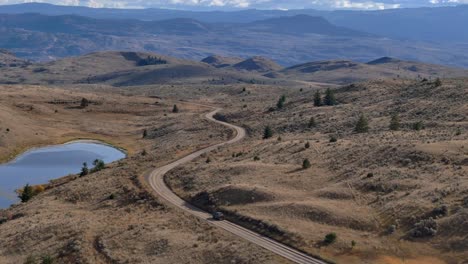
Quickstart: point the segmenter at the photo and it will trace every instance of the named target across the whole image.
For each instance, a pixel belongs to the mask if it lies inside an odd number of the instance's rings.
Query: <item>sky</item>
[[[188,9],[196,10],[203,9],[246,9],[250,8],[263,9],[300,9],[304,8],[321,9],[354,9],[367,10],[399,8],[428,6],[430,7],[465,4],[468,4],[468,0],[33,0],[0,0],[0,5],[33,2],[41,2],[62,5],[97,7],[126,8],[148,8],[152,7],[163,8]]]

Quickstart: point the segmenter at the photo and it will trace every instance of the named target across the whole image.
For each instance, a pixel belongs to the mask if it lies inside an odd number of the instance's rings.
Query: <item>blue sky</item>
[[[468,4],[468,0],[36,0],[35,2],[41,2],[64,5],[68,5],[96,7],[131,8],[143,8],[154,7],[169,8],[192,9],[222,9],[245,8],[272,9],[299,9],[303,8],[326,9],[360,9],[364,10],[375,9],[382,9],[427,6],[439,6],[463,4]],[[30,2],[34,1],[28,0],[0,0],[0,4],[12,4]]]

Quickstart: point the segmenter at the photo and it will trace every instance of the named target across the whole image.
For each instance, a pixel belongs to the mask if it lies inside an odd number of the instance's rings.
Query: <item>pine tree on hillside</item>
[[[264,130],[263,139],[268,139],[272,137],[273,136],[273,132],[270,126],[266,126]]]
[[[26,184],[23,189],[18,196],[19,199],[20,197],[21,202],[24,203],[30,200],[34,195],[34,191],[32,187],[28,184]]]
[[[318,89],[314,95],[314,106],[318,107],[322,106],[322,100],[321,95],[319,90]]]
[[[284,106],[284,104],[286,100],[286,96],[284,95],[282,95],[278,101],[277,104],[277,109],[282,109]]]
[[[324,104],[328,106],[332,106],[337,104],[335,96],[333,91],[329,88],[326,91],[326,93],[324,99]]]
[[[369,128],[368,123],[368,121],[364,114],[361,114],[361,115],[357,123],[354,131],[357,133],[364,133],[368,132]]]
[[[316,125],[317,125],[314,117],[311,117],[308,124],[308,128],[316,127]]]
[[[398,131],[400,128],[400,120],[398,114],[393,114],[395,115],[392,115],[389,127],[391,129],[389,130]]]

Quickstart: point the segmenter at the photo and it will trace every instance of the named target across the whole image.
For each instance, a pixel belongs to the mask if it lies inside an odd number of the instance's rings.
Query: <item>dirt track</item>
[[[281,256],[296,263],[326,264],[325,262],[305,254],[278,242],[261,235],[228,221],[213,221],[210,214],[186,202],[173,193],[165,183],[164,179],[164,175],[171,170],[178,166],[191,161],[203,154],[214,150],[221,146],[235,143],[243,139],[246,133],[243,128],[227,123],[216,120],[213,116],[222,109],[218,108],[206,115],[206,119],[224,125],[236,131],[236,136],[228,141],[221,143],[202,149],[162,167],[155,169],[147,176],[147,180],[154,191],[161,197],[173,205],[183,210],[204,220],[213,225],[230,232]]]

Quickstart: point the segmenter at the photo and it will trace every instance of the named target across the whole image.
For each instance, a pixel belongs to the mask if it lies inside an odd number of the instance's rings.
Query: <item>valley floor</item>
[[[252,84],[214,85],[155,85],[134,87],[78,86],[74,87],[4,86],[0,92],[0,149],[3,161],[32,146],[58,143],[77,138],[96,138],[127,149],[130,154],[127,159],[110,165],[106,170],[84,177],[70,176],[52,182],[45,192],[28,202],[0,212],[0,263],[19,263],[49,256],[63,263],[282,263],[286,260],[177,210],[152,194],[142,177],[148,171],[214,143],[225,141],[234,135],[230,129],[206,120],[203,115],[211,109],[187,101],[220,106],[225,109],[216,117],[245,128],[248,136],[239,143],[221,148],[173,170],[166,177],[166,182],[183,198],[207,210],[222,210],[229,219],[310,253],[340,263],[459,263],[467,258],[468,172],[468,95],[464,80],[444,80],[440,87],[432,82],[386,80],[362,83],[334,89],[338,105],[313,107],[313,97],[319,87],[299,84],[291,87]],[[360,114],[365,114],[370,130],[365,133],[354,133],[354,127]],[[397,131],[389,131],[390,116],[399,113],[401,129]],[[336,233],[337,240],[328,245],[322,241],[328,233]],[[262,140],[265,126],[271,127],[273,137]],[[89,107],[79,107],[82,97],[90,100]],[[278,110],[277,101],[284,94],[286,99],[283,106]],[[420,130],[413,130],[417,122],[424,123]],[[171,112],[175,103],[180,112]],[[302,167],[306,158],[311,166]]]

